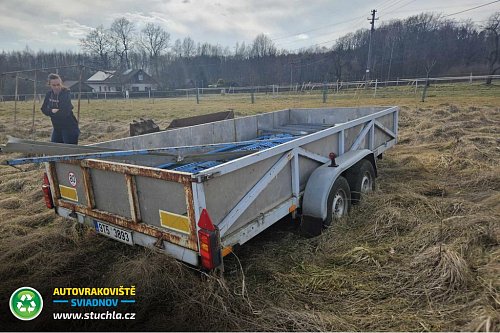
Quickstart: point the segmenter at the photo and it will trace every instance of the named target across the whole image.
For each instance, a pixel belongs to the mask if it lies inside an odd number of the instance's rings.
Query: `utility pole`
[[[375,30],[374,28],[375,20],[379,20],[375,17],[377,10],[373,9],[371,13],[372,13],[372,15],[371,19],[369,17],[368,20],[371,20],[371,26],[369,42],[368,56],[367,59],[367,66],[365,74],[365,89],[367,89],[369,80],[370,80],[371,61],[372,45],[373,34]]]
[[[293,59],[290,63],[290,87],[289,94],[293,93],[292,92],[293,80],[293,73],[294,65],[298,65],[299,63],[298,61],[294,62]],[[298,67],[300,67],[299,65]]]
[[[35,69],[34,73],[33,88],[34,86],[33,98],[32,117],[32,139],[35,140],[35,116],[36,102],[37,84],[37,72]]]

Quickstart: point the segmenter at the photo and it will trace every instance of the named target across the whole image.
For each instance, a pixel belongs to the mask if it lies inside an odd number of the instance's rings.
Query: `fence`
[[[486,81],[489,77],[493,80],[500,80],[500,75],[484,75],[478,76],[468,75],[470,76],[418,78],[405,78],[386,81],[372,80],[367,83],[364,81],[342,81],[319,83],[312,82],[281,85],[277,84],[258,86],[236,87],[219,87],[179,89],[163,91],[154,90],[146,91],[129,91],[127,98],[125,91],[119,92],[82,92],[81,97],[82,100],[106,99],[134,99],[179,98],[183,97],[188,98],[196,98],[198,102],[202,96],[207,95],[256,94],[263,94],[276,96],[285,93],[293,93],[322,92],[328,94],[337,93],[344,93],[362,90],[370,90],[375,96],[378,90],[384,87],[412,87],[416,94],[419,88],[427,84],[464,83],[468,83],[472,84],[479,81]],[[34,95],[37,100],[44,98],[42,94],[19,94],[15,95],[0,95],[0,101],[32,101]],[[76,99],[79,93],[72,92],[72,97]]]

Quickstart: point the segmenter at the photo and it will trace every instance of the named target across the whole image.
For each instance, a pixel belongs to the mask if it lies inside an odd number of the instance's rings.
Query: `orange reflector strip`
[[[290,213],[296,210],[297,208],[297,206],[295,205],[291,205],[289,208],[289,213]]]
[[[224,257],[231,253],[232,253],[233,248],[231,247],[233,246],[226,246],[228,247],[224,247],[222,250],[222,256]]]
[[[59,185],[59,187],[61,198],[73,201],[78,202],[78,196],[77,191],[75,188],[69,187],[63,185]]]

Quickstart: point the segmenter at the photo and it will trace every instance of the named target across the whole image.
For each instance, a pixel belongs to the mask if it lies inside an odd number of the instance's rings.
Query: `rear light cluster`
[[[45,201],[46,206],[50,209],[54,208],[51,191],[50,189],[50,185],[47,174],[45,173],[44,173],[42,189]]]
[[[218,233],[209,216],[206,210],[207,209],[203,209],[198,223],[199,230],[198,231],[198,236],[200,247],[200,254],[202,267],[207,270],[212,270],[217,267],[222,263],[222,259]]]

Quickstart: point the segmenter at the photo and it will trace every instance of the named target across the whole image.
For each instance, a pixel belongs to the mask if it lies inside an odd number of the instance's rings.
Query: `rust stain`
[[[81,166],[84,177],[85,192],[89,205],[87,206],[72,203],[62,200],[58,188],[57,178],[55,170],[55,162],[50,162],[49,166],[54,184],[54,191],[56,195],[54,201],[56,205],[101,221],[113,224],[185,247],[197,251],[198,247],[196,228],[196,220],[194,210],[194,204],[191,174],[187,173],[168,170],[164,170],[146,167],[93,159],[88,159],[84,160],[57,162],[68,164],[77,165]],[[187,210],[192,232],[188,237],[179,235],[161,230],[154,226],[142,223],[138,223],[141,219],[139,203],[135,180],[135,176],[140,176],[180,183],[184,185]],[[130,219],[111,213],[95,209],[95,201],[93,192],[90,168],[124,174],[126,181],[131,214],[132,218]]]
[[[129,174],[125,174],[127,187],[127,191],[130,208],[131,216],[133,221],[137,223],[141,221],[141,217],[139,204],[136,185],[135,176],[133,176]]]
[[[59,188],[59,182],[57,176],[55,162],[49,162],[49,175],[51,183],[51,187],[54,193],[52,194],[54,194],[53,199],[57,199],[61,198],[61,196]]]
[[[95,202],[93,189],[92,184],[90,171],[89,169],[85,167],[81,167],[81,169],[83,176],[84,181],[83,184],[84,186],[86,199],[88,208],[92,209],[93,208],[95,207]]]
[[[141,176],[164,180],[179,183],[186,185],[191,183],[191,174],[182,172],[167,170],[157,169],[148,167],[131,165],[113,162],[89,159],[80,161],[81,165],[85,167],[98,169],[106,171],[110,171],[125,174],[129,174],[135,176]]]
[[[151,236],[158,239],[160,238],[168,242],[176,244],[193,250],[197,250],[197,241],[193,242],[193,238],[192,235],[187,239],[183,237],[160,230],[153,226],[134,222],[133,220],[110,213],[88,208],[83,206],[69,203],[58,199],[56,205],[85,215],[93,218],[138,232]]]
[[[196,224],[196,218],[194,208],[194,203],[193,190],[191,184],[184,186],[185,196],[187,208],[187,214],[190,221],[190,227],[191,233],[189,237],[191,242],[196,246],[196,251],[198,248],[197,231]]]

